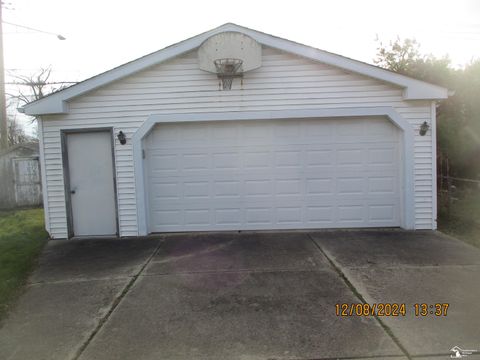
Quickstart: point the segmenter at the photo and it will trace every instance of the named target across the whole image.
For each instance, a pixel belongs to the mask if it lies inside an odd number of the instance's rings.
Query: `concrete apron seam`
[[[103,277],[93,278],[83,278],[67,280],[42,281],[32,282],[26,284],[27,287],[31,287],[44,285],[48,285],[67,284],[74,283],[93,282],[97,281],[120,280],[126,280],[134,277],[134,275],[130,276],[126,275],[124,276]]]
[[[401,264],[402,269],[412,270],[421,269],[438,269],[442,268],[451,269],[463,269],[468,268],[475,269],[480,267],[480,264],[463,264],[459,265],[455,264],[431,264],[423,265],[405,264]],[[379,265],[377,264],[371,264],[373,265],[357,266],[348,267],[348,270],[354,271],[357,270],[364,270],[373,269]],[[398,269],[398,265],[391,266],[385,265],[387,266],[382,266],[382,269],[389,270],[394,270]]]
[[[450,353],[441,353],[423,354],[413,355],[411,356],[412,360],[421,359],[426,359],[424,358],[430,359],[433,357],[437,358],[441,357],[447,359],[452,358],[452,352],[448,352]],[[472,353],[474,354],[467,355],[469,359],[474,359],[479,360],[480,356],[479,354]]]
[[[166,273],[168,272],[151,273],[141,274],[142,277],[171,276],[188,275],[201,275],[224,274],[236,274],[265,273],[276,273],[299,272],[331,272],[331,269],[317,269],[294,268],[290,269],[249,269],[227,270],[214,270],[184,271],[174,272]],[[153,261],[152,264],[156,264]]]
[[[367,303],[363,295],[355,288],[353,284],[347,277],[342,270],[340,265],[335,262],[322,248],[313,238],[310,233],[308,235],[309,239],[313,242],[314,246],[319,250],[328,261],[332,267],[352,292],[363,304]],[[394,335],[392,330],[376,315],[373,316],[381,327],[397,346],[408,359],[412,360],[412,358],[405,347],[402,345],[398,338]]]
[[[96,335],[106,323],[112,314],[133,286],[144,270],[159,251],[164,238],[161,238],[158,244],[152,253],[142,265],[137,273],[132,276],[130,281],[128,282],[120,293],[114,300],[109,310],[106,315],[101,318],[99,322],[95,328],[84,343],[80,347],[76,353],[71,360],[76,360],[80,358],[80,357],[92,341]]]
[[[310,358],[293,358],[289,360],[360,360],[364,359],[368,360],[373,359],[404,359],[406,355],[371,355],[367,356],[356,356],[336,357],[332,357]],[[267,360],[278,360],[275,358],[270,358]]]

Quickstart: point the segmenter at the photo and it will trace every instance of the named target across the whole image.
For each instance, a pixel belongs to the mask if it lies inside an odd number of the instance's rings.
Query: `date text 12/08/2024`
[[[340,316],[344,317],[351,316],[404,316],[407,314],[409,307],[403,303],[379,303],[375,304],[361,303],[341,303],[335,305],[335,310],[336,316]],[[429,316],[438,317],[442,317],[447,316],[447,312],[449,307],[449,303],[436,303],[432,304],[422,303],[412,304],[411,309],[416,317],[425,317]]]

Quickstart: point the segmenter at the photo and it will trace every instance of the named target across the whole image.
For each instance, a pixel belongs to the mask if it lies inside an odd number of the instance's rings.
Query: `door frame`
[[[110,136],[112,161],[113,183],[114,195],[116,230],[115,236],[119,237],[118,200],[116,170],[115,157],[114,140],[113,136],[114,134],[113,127],[103,127],[99,128],[64,129],[60,129],[61,139],[62,161],[65,201],[67,221],[67,229],[68,239],[75,237],[73,226],[73,214],[71,200],[71,194],[68,151],[67,140],[68,135],[82,133],[107,132]],[[91,236],[95,238],[95,235]]]

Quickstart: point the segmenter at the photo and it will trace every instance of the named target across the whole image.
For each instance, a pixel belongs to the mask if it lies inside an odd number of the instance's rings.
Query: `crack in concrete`
[[[101,281],[120,280],[126,280],[135,276],[133,275],[126,275],[122,276],[115,276],[103,277],[85,278],[69,279],[65,280],[43,281],[31,282],[26,284],[27,287],[35,286],[48,285],[67,284],[72,283],[76,283]]]
[[[102,317],[99,322],[95,328],[84,343],[82,344],[73,357],[72,360],[78,360],[92,341],[96,335],[102,328],[116,309],[140,276],[144,270],[159,251],[163,240],[163,236],[154,250],[137,272],[126,285],[118,296],[114,300],[107,314]]]
[[[437,353],[427,354],[411,355],[412,360],[417,359],[427,358],[436,357],[445,357],[446,359],[451,358],[452,354],[452,352],[448,352],[450,353]],[[474,357],[478,354],[472,354],[467,356],[470,358],[472,356]]]
[[[439,264],[418,265],[410,264],[398,264],[390,266],[386,265],[378,264],[371,264],[373,265],[357,266],[348,267],[349,270],[363,270],[374,269],[379,266],[382,266],[382,269],[389,270],[398,270],[401,265],[401,269],[413,270],[420,269],[433,269],[446,268],[457,269],[470,268],[474,269],[480,267],[480,264],[445,264],[447,265]]]
[[[368,356],[356,356],[332,357],[310,358],[292,358],[288,360],[352,360],[373,359],[404,359],[406,355],[370,355]],[[274,358],[270,358],[267,360],[279,360],[275,358]]]
[[[309,233],[308,236],[310,240],[311,240],[316,247],[323,255],[328,261],[332,267],[335,271],[345,283],[355,296],[363,303],[367,303],[363,295],[357,290],[353,284],[344,273],[339,265],[330,257],[314,239]],[[381,327],[397,346],[408,359],[412,360],[412,358],[405,347],[403,346],[399,340],[394,334],[392,330],[376,315],[373,316]],[[355,360],[355,357],[351,358]],[[323,360],[322,358],[318,360]]]

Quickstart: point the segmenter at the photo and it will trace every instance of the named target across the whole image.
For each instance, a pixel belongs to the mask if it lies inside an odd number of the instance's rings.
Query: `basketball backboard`
[[[260,44],[249,36],[236,32],[225,32],[213,36],[204,41],[198,50],[199,69],[213,73],[217,73],[217,69],[214,62],[215,60],[227,58],[243,60],[240,71],[243,72],[249,71],[260,67],[262,58],[262,49]]]

